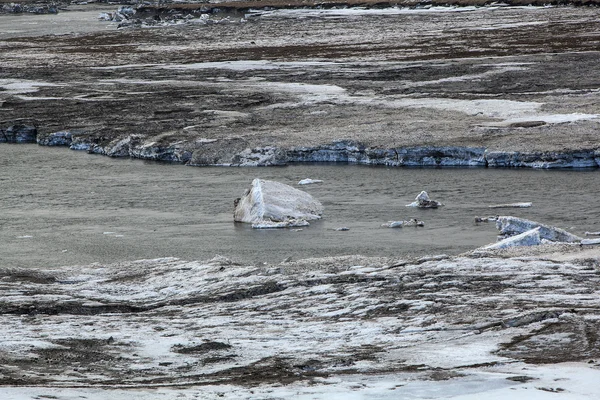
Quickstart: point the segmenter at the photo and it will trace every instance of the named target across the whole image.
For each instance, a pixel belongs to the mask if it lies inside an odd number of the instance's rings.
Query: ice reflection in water
[[[207,259],[219,254],[244,262],[280,262],[288,257],[301,258],[352,254],[398,256],[447,253],[456,254],[495,241],[496,231],[493,224],[474,224],[473,217],[498,213],[524,217],[565,228],[576,234],[600,230],[600,210],[596,205],[595,188],[600,186],[600,171],[551,171],[472,169],[417,169],[370,167],[350,165],[300,165],[272,168],[196,168],[126,159],[115,159],[57,148],[47,148],[34,145],[0,145],[0,266],[54,266],[172,256],[187,259]],[[255,177],[280,181],[307,191],[323,202],[325,209],[324,219],[302,230],[280,230],[258,231],[232,221],[233,200],[241,195]],[[427,190],[432,198],[446,205],[436,210],[421,210],[405,207],[422,190]],[[425,228],[386,229],[379,226],[387,221],[415,218],[425,221]],[[532,209],[488,210],[489,204],[533,201]],[[303,186],[296,183],[305,178],[322,179],[324,183]],[[349,227],[350,231],[334,231],[339,227]]]

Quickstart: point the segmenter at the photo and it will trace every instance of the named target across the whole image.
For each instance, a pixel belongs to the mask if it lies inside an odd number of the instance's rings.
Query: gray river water
[[[32,14],[28,13],[20,14],[0,14],[0,40],[4,40],[12,38],[49,35],[84,34],[93,32],[112,31],[117,29],[117,23],[102,21],[98,19],[99,12],[111,11],[115,11],[119,6],[89,4],[91,5],[79,6],[74,5],[70,6],[71,11],[62,11],[57,14]]]
[[[600,230],[600,209],[596,203],[600,171],[559,171],[468,169],[417,169],[374,167],[351,165],[301,165],[267,168],[198,168],[128,159],[115,159],[60,148],[0,144],[0,267],[48,267],[172,256],[192,260],[205,260],[219,254],[243,263],[280,262],[288,257],[301,258],[355,254],[378,256],[402,256],[446,253],[456,254],[496,241],[495,224],[474,224],[474,217],[497,213],[520,216],[565,228],[578,235],[588,230]],[[325,205],[324,219],[302,230],[255,230],[232,221],[233,200],[242,195],[254,177],[277,180],[309,192]],[[436,210],[421,210],[405,207],[422,190],[427,190],[432,198],[446,205]],[[425,220],[425,228],[388,229],[379,226],[389,220],[413,218]],[[535,205],[528,209],[489,210],[488,204],[531,201]],[[298,187],[297,182],[304,178],[322,179],[324,183]],[[349,227],[349,231],[334,231],[341,226]]]

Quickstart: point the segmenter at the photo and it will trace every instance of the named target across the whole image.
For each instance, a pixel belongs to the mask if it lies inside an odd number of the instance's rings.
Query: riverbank
[[[530,257],[523,249],[518,256],[503,252],[427,257],[416,259],[367,258],[357,256],[310,259],[259,266],[246,266],[221,257],[202,262],[189,262],[171,258],[47,269],[14,269],[2,271],[0,317],[2,332],[0,378],[0,392],[19,400],[32,395],[64,399],[72,395],[149,398],[159,390],[162,398],[193,398],[194,392],[206,398],[330,398],[332,393],[436,399],[441,389],[445,398],[478,398],[488,396],[544,399],[560,393],[563,398],[591,398],[600,394],[593,383],[600,372],[597,331],[600,318],[598,250],[566,245],[552,245]]]
[[[106,32],[0,39],[3,58],[0,62],[0,128],[20,123],[35,126],[41,139],[59,130],[73,133],[71,147],[107,155],[174,161],[196,165],[277,165],[299,161],[334,161],[397,165],[472,165],[508,167],[596,167],[598,163],[598,119],[600,105],[596,64],[598,54],[597,8],[487,7],[480,8],[416,10],[392,13],[387,10],[275,10],[250,13],[239,19],[225,18],[205,24],[185,23],[157,28],[117,29],[115,24]]]

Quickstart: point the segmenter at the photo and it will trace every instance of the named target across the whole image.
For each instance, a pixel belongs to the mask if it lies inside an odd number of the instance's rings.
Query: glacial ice
[[[254,179],[250,189],[239,199],[235,201],[234,221],[249,223],[255,228],[279,228],[297,226],[306,226],[310,220],[320,219],[323,212],[323,205],[309,194],[285,184],[279,182],[260,179]]]

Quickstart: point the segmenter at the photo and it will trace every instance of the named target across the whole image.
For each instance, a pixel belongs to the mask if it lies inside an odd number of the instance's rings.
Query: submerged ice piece
[[[532,203],[530,202],[519,202],[519,203],[499,204],[487,206],[490,208],[527,208],[532,207]]]
[[[388,221],[387,223],[383,224],[382,223],[382,227],[393,228],[399,228],[412,226],[417,227],[422,227],[424,226],[424,222],[413,218],[407,221],[401,220],[403,221]]]
[[[426,191],[421,191],[417,197],[416,197],[414,202],[407,205],[405,206],[409,207],[430,208],[436,208],[443,205],[442,203],[430,199]]]
[[[307,185],[312,184],[321,183],[324,181],[317,179],[313,179],[308,178],[301,180],[297,183],[300,185]]]
[[[235,201],[234,216],[234,221],[239,222],[252,223],[254,228],[278,228],[309,225],[307,221],[320,219],[323,211],[323,205],[307,193],[279,182],[259,179],[254,179],[251,186],[242,197]]]
[[[510,216],[499,216],[496,222],[496,226],[502,236],[514,236],[531,230],[535,228],[539,227],[539,234],[540,238],[555,242],[579,242],[583,239],[562,229],[542,224],[537,222]]]

